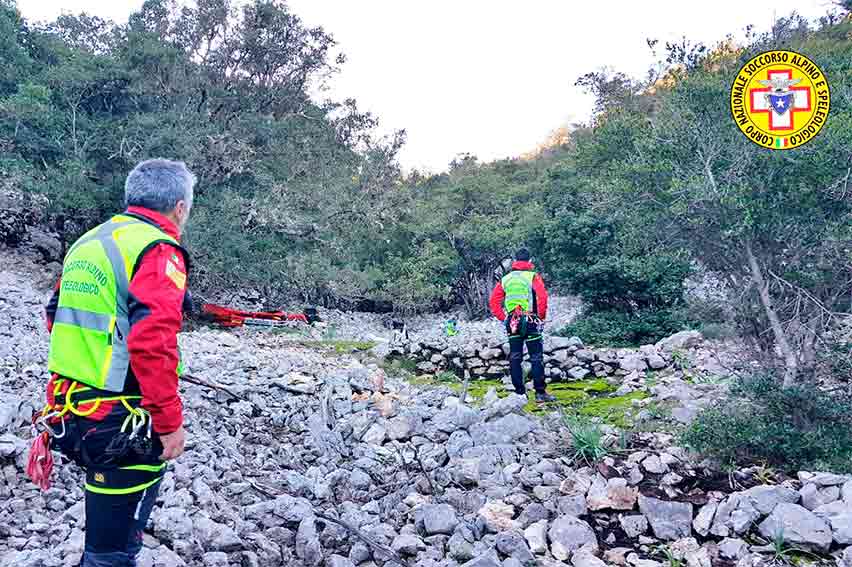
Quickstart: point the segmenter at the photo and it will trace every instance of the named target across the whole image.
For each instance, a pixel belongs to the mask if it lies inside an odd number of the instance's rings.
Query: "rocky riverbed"
[[[526,399],[506,394],[497,384],[471,389],[473,399],[460,404],[458,387],[399,372],[361,345],[244,329],[233,333],[202,328],[182,335],[181,346],[191,374],[226,387],[237,396],[184,383],[182,387],[189,440],[187,453],[171,465],[150,523],[140,563],[143,567],[203,566],[216,567],[288,566],[301,567],[402,566],[409,567],[627,566],[638,567],[735,565],[749,567],[777,560],[771,542],[779,535],[803,551],[795,558],[804,563],[852,562],[852,482],[845,476],[806,472],[768,484],[757,469],[718,474],[678,445],[670,429],[689,421],[697,410],[724,392],[724,384],[689,369],[706,363],[707,345],[687,348],[691,363],[606,376],[616,389],[587,394],[601,400],[627,395],[619,387],[642,393],[623,407],[630,410],[630,436],[606,423],[600,427],[608,454],[593,464],[579,459],[569,430],[559,415],[545,411],[530,413]],[[50,491],[40,492],[23,474],[32,411],[41,405],[47,344],[40,310],[47,290],[33,286],[33,267],[9,260],[0,274],[0,388],[0,563],[3,567],[74,566],[79,561],[83,538],[81,471],[59,460]]]

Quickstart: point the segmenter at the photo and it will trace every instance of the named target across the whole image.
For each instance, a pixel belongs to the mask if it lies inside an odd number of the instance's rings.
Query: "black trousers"
[[[510,370],[513,385],[516,393],[522,395],[526,394],[522,365],[525,345],[530,358],[531,372],[534,388],[537,393],[545,393],[546,385],[544,377],[543,350],[543,341],[540,327],[528,322],[524,334],[509,334],[510,354]]]
[[[129,413],[122,404],[118,404],[102,421],[95,421],[74,415],[66,419],[65,435],[53,439],[53,446],[83,468],[86,472],[85,487],[86,526],[84,554],[80,566],[85,567],[135,567],[137,555],[142,547],[142,535],[152,510],[167,464],[158,459],[163,449],[158,435],[153,434],[149,449],[142,454],[132,452],[118,457],[112,457],[107,448],[121,429]]]

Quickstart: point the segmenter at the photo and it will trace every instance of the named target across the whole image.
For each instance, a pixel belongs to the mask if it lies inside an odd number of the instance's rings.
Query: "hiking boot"
[[[553,402],[558,401],[556,397],[546,392],[537,392],[535,396],[536,402],[541,403]]]

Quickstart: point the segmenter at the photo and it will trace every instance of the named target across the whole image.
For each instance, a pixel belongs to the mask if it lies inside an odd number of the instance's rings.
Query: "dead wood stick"
[[[316,392],[309,392],[302,390],[276,382],[270,382],[270,384],[283,390],[286,392],[298,395],[312,395]]]
[[[320,519],[340,525],[356,537],[369,546],[388,555],[396,563],[405,567],[410,567],[412,566],[396,552],[384,545],[379,543],[365,534],[361,530],[342,520],[331,517],[314,510],[314,515]],[[257,491],[269,498],[275,498],[278,496],[269,489],[251,480],[249,480],[249,484]]]
[[[180,379],[186,382],[213,390],[221,391],[229,395],[238,400],[247,402],[255,405],[253,402],[241,396],[236,394],[227,388],[223,386],[210,382],[189,374],[181,374]]]
[[[333,518],[317,511],[314,511],[314,515],[320,519],[340,525],[352,534],[369,546],[388,555],[396,563],[405,567],[410,567],[412,566],[396,552],[371,538],[364,533],[359,529],[342,520]],[[269,498],[276,498],[277,496],[267,488],[249,479],[249,484],[259,492]]]
[[[392,561],[404,567],[411,567],[411,565],[397,553],[388,547],[379,543],[365,534],[363,531],[342,520],[333,518],[324,514],[315,511],[315,516],[320,519],[340,525],[356,537],[369,546],[391,557]]]

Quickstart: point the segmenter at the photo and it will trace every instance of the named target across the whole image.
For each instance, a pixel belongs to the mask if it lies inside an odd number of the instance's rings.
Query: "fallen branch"
[[[220,385],[216,384],[188,374],[181,374],[180,379],[186,382],[210,389],[223,392],[238,400],[247,402],[255,406],[257,405],[245,398]]]
[[[396,552],[371,538],[359,529],[344,521],[339,519],[333,518],[322,513],[314,511],[314,514],[317,518],[340,525],[356,537],[369,546],[391,557],[392,561],[404,567],[413,567]],[[277,498],[277,495],[269,489],[249,479],[248,481],[251,486],[260,493],[268,498]]]
[[[418,465],[420,470],[425,478],[430,488],[430,494],[438,494],[435,489],[435,485],[433,483],[429,474],[426,470],[419,455],[415,454],[415,461]]]
[[[342,520],[333,518],[319,512],[314,511],[315,516],[320,519],[340,525],[356,537],[369,546],[383,553],[392,558],[392,562],[396,563],[405,567],[413,567],[397,553],[388,547],[379,543],[367,535],[361,530]]]
[[[250,479],[248,479],[249,484],[258,492],[268,498],[274,499],[278,497],[267,488],[262,486],[255,482]]]
[[[313,395],[317,392],[313,391],[313,392],[303,390],[283,384],[276,382],[270,382],[270,384],[281,389],[286,392],[298,395]]]

